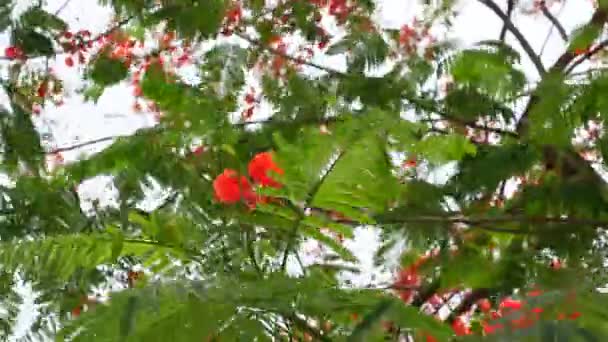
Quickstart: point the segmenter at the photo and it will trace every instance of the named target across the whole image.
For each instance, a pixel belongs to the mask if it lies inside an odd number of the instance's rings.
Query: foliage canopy
[[[597,1],[593,16],[584,26],[568,35],[552,13],[551,1],[538,2],[536,10],[551,19],[568,44],[554,64],[545,66],[511,18],[520,1],[479,0],[505,24],[500,37],[465,49],[435,35],[436,27],[449,28],[455,14],[453,1],[426,1],[424,16],[398,30],[383,28],[371,19],[377,2],[369,0],[290,0],[270,5],[261,0],[98,0],[114,10],[116,18],[107,32],[95,33],[68,27],[60,15],[36,4],[15,16],[12,0],[0,0],[0,30],[10,36],[10,46],[3,47],[1,86],[11,103],[0,111],[1,173],[7,178],[0,190],[0,336],[7,339],[14,332],[21,297],[17,286],[24,281],[34,289],[39,313],[24,339],[74,341],[382,341],[409,337],[422,341],[474,340],[597,341],[608,339],[608,297],[597,290],[608,282],[605,265],[608,188],[603,174],[608,145],[602,126],[607,112],[608,73],[599,66],[577,74],[586,61],[603,58],[608,1]],[[78,63],[85,86],[79,97],[96,102],[110,86],[131,87],[135,98],[134,110],[156,113],[158,124],[127,137],[112,137],[113,143],[104,151],[63,164],[61,154],[99,141],[52,149],[40,128],[39,114],[61,104],[62,80],[47,68],[34,68],[54,57],[72,68]],[[376,269],[397,273],[391,282],[355,286],[343,280],[361,271],[362,262],[348,242],[362,229],[373,229],[379,240],[374,260]],[[88,179],[110,175],[117,192],[116,206],[84,208],[77,186]],[[168,195],[152,210],[140,209],[150,186],[160,186]],[[522,60],[531,61],[540,78],[532,83],[521,69]],[[304,246],[316,245],[322,253],[312,261],[302,260]],[[338,57],[347,62],[341,69],[319,62]],[[505,43],[505,34],[514,36],[517,48]],[[196,77],[185,77],[187,67]]]

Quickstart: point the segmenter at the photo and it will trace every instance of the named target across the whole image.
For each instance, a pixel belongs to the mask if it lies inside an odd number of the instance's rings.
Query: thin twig
[[[285,53],[267,45],[258,40],[248,36],[246,34],[239,32],[235,32],[234,34],[244,40],[251,44],[256,46],[261,49],[273,53],[273,54],[303,65],[305,65],[328,73],[335,76],[346,77],[351,76],[346,73],[339,70],[335,69],[302,59]]]
[[[66,8],[71,1],[72,0],[65,0],[63,4],[55,11],[54,15],[57,16]]]
[[[495,13],[503,22],[509,31],[513,34],[528,56],[541,76],[545,74],[546,71],[542,62],[528,41],[519,30],[513,23],[510,18],[506,15],[494,1],[490,0],[477,0],[479,1]]]
[[[46,152],[48,154],[52,154],[69,151],[96,144],[113,140],[124,137],[129,137],[132,135],[115,135],[111,136],[108,136],[88,141],[82,142],[77,144],[61,147],[56,148]]]

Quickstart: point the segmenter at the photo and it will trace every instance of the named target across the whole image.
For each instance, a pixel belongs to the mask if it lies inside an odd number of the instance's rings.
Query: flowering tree
[[[604,99],[608,76],[601,67],[608,2],[599,0],[589,21],[577,31],[567,33],[554,14],[557,1],[480,1],[504,26],[498,38],[464,49],[436,34],[449,26],[455,13],[453,1],[425,1],[425,15],[398,30],[385,29],[372,20],[375,0],[205,0],[99,0],[115,10],[116,20],[106,32],[94,33],[69,26],[56,14],[36,4],[14,18],[11,0],[0,0],[0,29],[10,35],[11,44],[3,48],[1,85],[10,103],[1,113],[2,172],[7,180],[1,188],[0,250],[3,336],[7,338],[14,330],[20,297],[14,284],[24,280],[35,289],[40,313],[27,338],[93,341],[229,341],[240,340],[339,341],[488,339],[601,341],[608,336],[606,298],[596,289],[606,284],[604,227],[608,224],[606,181],[601,177],[608,143],[603,133],[603,115],[608,113],[608,104]],[[133,111],[154,113],[158,124],[128,137],[117,138],[107,150],[66,164],[61,154],[101,140],[50,149],[35,120],[43,109],[62,105],[62,80],[49,67],[38,67],[50,58],[59,58],[70,68],[79,67],[87,85],[80,94],[88,101],[96,101],[108,87],[129,84],[134,96]],[[340,280],[358,269],[357,255],[344,244],[359,226],[373,227],[381,236],[375,263],[388,268],[395,254],[401,266],[390,283],[355,288]],[[545,65],[511,18],[520,12],[547,17],[568,46],[552,65]],[[118,194],[115,207],[81,207],[78,185],[99,175],[112,175]],[[154,210],[139,209],[147,185],[158,184],[169,194]],[[322,252],[313,262],[302,262],[302,245],[308,243],[322,245]],[[540,81],[530,83],[521,70],[521,60],[532,62]],[[344,69],[318,62],[325,55],[345,59]],[[447,168],[452,170],[447,182],[432,182],[429,176]],[[577,71],[593,58],[598,63],[582,73]],[[184,77],[184,69],[196,70],[196,80]],[[518,47],[507,45],[506,36],[513,36]],[[300,271],[288,274],[290,264]]]

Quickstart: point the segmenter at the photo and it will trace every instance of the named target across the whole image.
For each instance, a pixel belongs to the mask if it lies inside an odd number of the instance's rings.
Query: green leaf
[[[575,30],[571,35],[570,43],[568,47],[568,51],[583,50],[589,49],[593,42],[598,38],[600,33],[601,33],[602,27],[591,23]]]
[[[513,56],[509,53],[504,53],[505,50],[500,49],[496,51],[470,50],[466,50],[461,53],[455,58],[450,67],[451,72],[455,82],[460,85],[481,89],[484,93],[493,97],[506,98],[520,92],[525,84],[526,79],[523,73],[513,67],[514,61]]]
[[[11,0],[0,0],[0,31],[4,31],[5,30],[10,26],[11,22],[11,15],[13,8],[13,4]]]
[[[429,136],[417,144],[414,149],[415,153],[420,154],[432,162],[437,163],[443,163],[451,161],[457,161],[468,155],[475,155],[477,150],[475,145],[462,135],[454,134],[450,134],[446,135],[435,135]]]
[[[109,54],[102,52],[95,59],[90,70],[90,77],[96,84],[102,87],[107,87],[116,84],[125,79],[127,75],[128,69],[124,61],[117,58],[111,58]]]
[[[50,56],[54,54],[53,44],[50,38],[30,28],[18,28],[14,29],[11,37],[13,46],[19,46],[25,54],[32,57],[41,56]]]
[[[44,280],[61,283],[68,280],[79,271],[86,270],[92,270],[101,265],[115,263],[118,252],[115,248],[116,234],[120,234],[115,232],[114,236],[103,234],[87,234],[61,235],[38,240],[11,241],[0,244],[0,259],[6,272],[20,270],[26,279],[37,281]],[[130,255],[143,258],[149,262],[166,258],[170,255],[179,256],[180,252],[146,240],[123,239],[120,256]]]
[[[67,29],[67,24],[60,18],[55,15],[48,12],[39,7],[35,6],[30,8],[20,16],[20,21],[23,27],[30,28],[38,27],[44,30],[52,30],[62,32]]]

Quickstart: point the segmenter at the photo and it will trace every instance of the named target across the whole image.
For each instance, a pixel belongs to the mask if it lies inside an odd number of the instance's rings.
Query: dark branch
[[[491,0],[477,0],[480,2],[491,10],[501,19],[508,30],[513,34],[524,50],[534,65],[538,72],[542,77],[546,72],[541,60],[532,47],[528,41],[519,30],[512,22],[510,18],[505,14],[495,2]]]
[[[63,4],[55,11],[54,15],[57,16],[66,8],[71,1],[72,0],[65,0]]]
[[[96,144],[100,143],[114,140],[123,137],[128,137],[131,135],[116,135],[112,136],[109,136],[87,141],[72,145],[61,147],[56,148],[46,152],[48,154],[52,154],[69,151]]]
[[[477,225],[501,223],[519,223],[542,224],[575,225],[608,226],[608,220],[603,220],[569,217],[541,217],[519,216],[514,216],[508,215],[492,217],[483,217],[477,218],[461,216],[452,216],[439,215],[435,216],[416,216],[392,219],[386,219],[378,218],[376,223],[385,224],[408,223],[459,223],[469,225]],[[519,229],[501,229],[502,232],[526,232]]]
[[[554,26],[558,31],[560,35],[560,36],[566,43],[568,40],[568,35],[563,26],[558,20],[549,10],[546,6],[546,5],[545,1],[541,1],[540,6],[541,10],[543,14]]]
[[[507,5],[507,9],[506,16],[509,18],[511,18],[513,10],[515,6],[514,5],[515,0],[508,0]],[[503,24],[500,34],[499,39],[504,42],[504,41],[506,37],[507,29],[507,25],[505,24]]]

